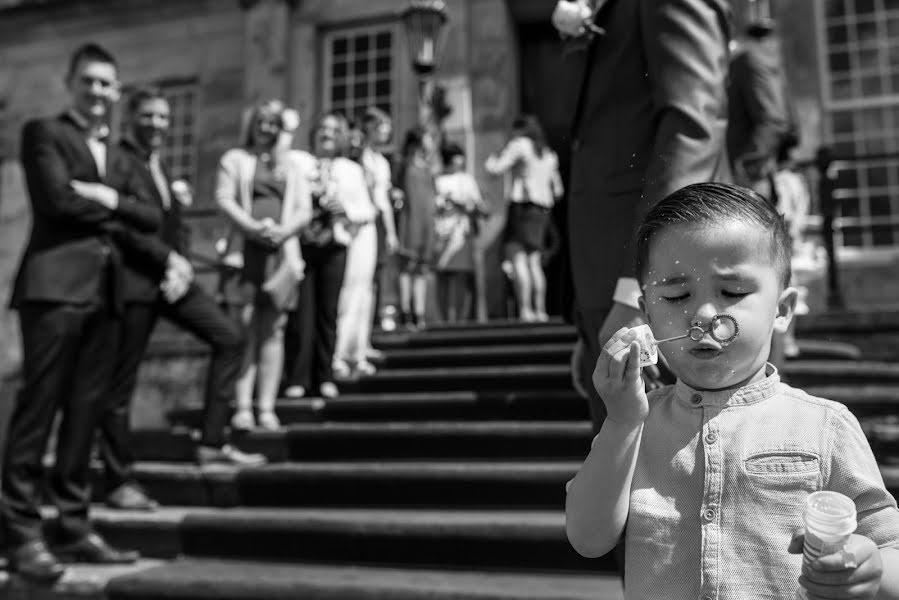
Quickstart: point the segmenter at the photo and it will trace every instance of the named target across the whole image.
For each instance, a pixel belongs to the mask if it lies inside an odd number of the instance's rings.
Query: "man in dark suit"
[[[635,279],[633,237],[638,223],[651,206],[676,189],[695,182],[730,179],[725,144],[727,113],[725,85],[728,63],[729,8],[723,0],[601,0],[585,10],[588,19],[582,27],[569,30],[554,16],[556,27],[569,35],[569,59],[584,62],[573,122],[568,216],[570,256],[575,298],[575,314],[580,340],[575,354],[573,378],[589,396],[592,419],[597,431],[605,416],[605,408],[589,381],[601,348],[617,329],[642,323],[642,313],[636,304],[640,291]]]
[[[736,182],[753,189],[769,199],[773,196],[773,176],[776,170],[778,152],[790,129],[790,118],[785,75],[772,19],[766,18],[752,20],[747,27],[744,38],[737,46],[731,64],[728,92],[730,115],[727,137],[727,144]]]
[[[121,151],[132,158],[132,164],[151,193],[153,206],[163,214],[162,226],[156,235],[143,235],[132,230],[117,239],[125,258],[125,307],[122,338],[109,392],[107,408],[101,420],[101,456],[106,467],[107,505],[114,508],[148,510],[156,509],[156,503],[146,495],[131,475],[132,458],[129,442],[129,407],[136,385],[138,369],[156,321],[161,315],[211,346],[212,356],[207,374],[204,427],[196,458],[201,464],[220,463],[250,466],[264,464],[265,456],[244,453],[226,443],[225,432],[235,394],[235,383],[242,367],[245,344],[242,331],[193,280],[193,271],[187,258],[188,233],[181,215],[182,203],[190,201],[186,183],[173,187],[170,175],[159,157],[170,125],[170,105],[160,90],[138,89],[129,100],[127,114],[129,129],[121,144]]]
[[[124,226],[153,232],[159,225],[159,213],[137,197],[143,190],[114,148],[107,148],[105,140],[109,110],[119,95],[116,63],[111,55],[99,46],[87,44],[73,54],[66,80],[72,103],[69,110],[57,118],[33,120],[25,125],[22,136],[21,157],[33,212],[32,229],[14,286],[11,306],[18,310],[22,331],[24,384],[10,421],[2,479],[0,505],[10,570],[32,579],[53,581],[65,572],[60,561],[115,563],[135,561],[137,553],[116,551],[92,530],[88,516],[90,496],[89,463],[92,443],[115,358],[112,350],[118,344],[121,304],[121,257],[110,236]],[[45,480],[41,462],[56,412],[61,413],[55,462],[49,480],[52,499],[58,508],[54,554],[49,553],[42,531],[39,494]]]

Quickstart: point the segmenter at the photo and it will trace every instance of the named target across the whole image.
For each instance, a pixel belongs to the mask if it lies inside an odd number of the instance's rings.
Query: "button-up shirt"
[[[649,394],[650,413],[645,423],[632,487],[626,533],[626,597],[637,599],[782,599],[795,597],[802,557],[786,552],[794,530],[803,525],[802,515],[807,495],[818,490],[836,490],[854,499],[858,514],[858,533],[872,539],[879,547],[899,546],[899,515],[894,498],[886,491],[877,463],[856,418],[841,404],[809,395],[780,382],[775,368],[769,365],[766,379],[733,391],[698,391],[681,382]]]
[[[92,126],[86,118],[74,109],[70,109],[67,114],[77,126],[84,131],[87,145],[95,161],[100,178],[105,178],[107,152],[106,139],[109,135],[109,127],[104,124],[96,126]]]

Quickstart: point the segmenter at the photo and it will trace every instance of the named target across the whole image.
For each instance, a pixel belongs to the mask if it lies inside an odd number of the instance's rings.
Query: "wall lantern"
[[[411,0],[410,4],[403,12],[401,16],[406,33],[411,62],[416,73],[423,76],[432,74],[437,64],[442,31],[448,19],[444,0]]]

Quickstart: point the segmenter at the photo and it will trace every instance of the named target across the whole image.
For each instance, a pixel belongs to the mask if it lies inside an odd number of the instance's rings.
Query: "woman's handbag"
[[[280,311],[286,310],[292,307],[296,302],[298,291],[298,285],[302,278],[297,276],[286,260],[282,260],[278,267],[270,277],[263,282],[262,289],[269,297],[274,307]]]

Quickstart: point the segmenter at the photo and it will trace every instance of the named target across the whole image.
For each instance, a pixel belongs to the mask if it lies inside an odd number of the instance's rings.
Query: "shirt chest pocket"
[[[802,494],[806,494],[817,490],[820,484],[821,476],[819,456],[810,452],[799,450],[769,450],[749,454],[744,460],[744,467],[747,483],[761,491],[768,490],[779,493],[797,492]]]
[[[751,453],[744,458],[743,463],[744,470],[739,498],[736,502],[742,506],[741,510],[762,514],[767,527],[777,531],[789,532],[801,525],[801,517],[806,498],[811,493],[821,488],[820,460],[816,454],[801,450],[776,449]]]

